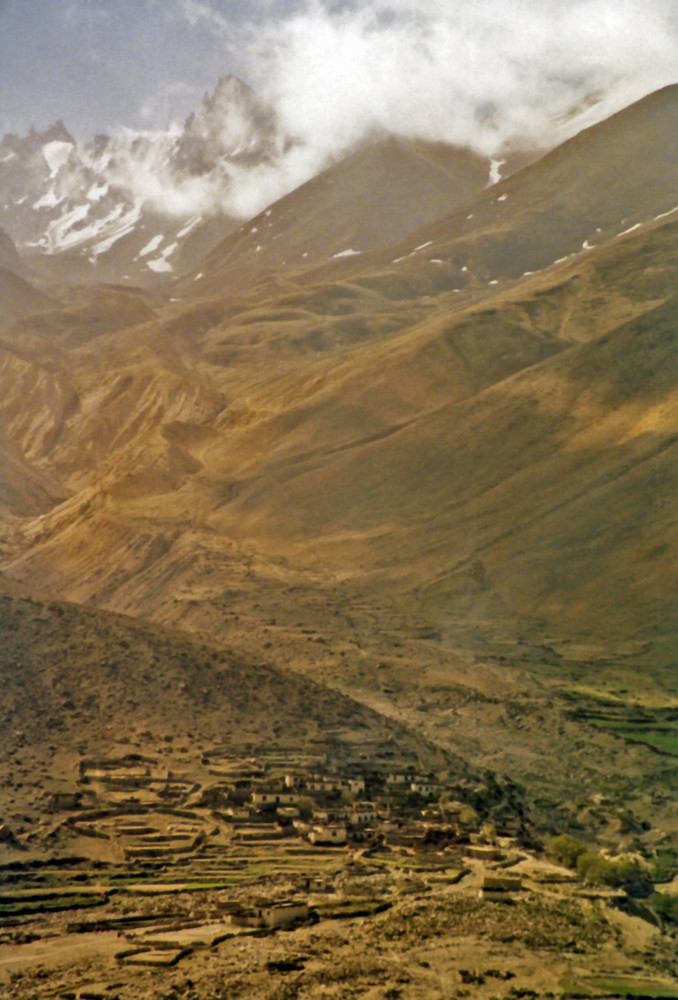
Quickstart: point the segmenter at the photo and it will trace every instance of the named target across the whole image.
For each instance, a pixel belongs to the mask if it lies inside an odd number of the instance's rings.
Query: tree
[[[580,855],[577,861],[577,872],[583,879],[591,884],[619,887],[641,878],[643,873],[637,859],[626,857],[615,859],[606,858],[602,855],[585,853]]]
[[[549,857],[568,868],[575,869],[579,858],[586,853],[586,848],[584,844],[576,838],[567,834],[562,834],[549,839],[546,846],[546,852]]]
[[[660,917],[673,923],[678,923],[678,895],[667,893],[655,893],[650,896],[648,901],[650,905]]]
[[[479,820],[479,816],[475,809],[469,805],[467,805],[459,812],[458,820],[461,827],[467,830],[475,830],[478,828]]]
[[[313,810],[314,804],[312,799],[307,796],[300,796],[295,800],[295,804],[299,811],[300,817],[301,819],[306,820],[310,819],[313,815]]]

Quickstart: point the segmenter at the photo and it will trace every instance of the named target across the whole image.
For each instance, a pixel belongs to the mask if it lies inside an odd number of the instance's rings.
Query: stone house
[[[247,907],[233,907],[229,915],[230,922],[235,926],[242,927],[275,929],[293,925],[308,919],[309,915],[309,907],[307,902],[298,900],[265,901],[259,900]]]
[[[82,793],[77,791],[67,791],[57,791],[53,792],[49,801],[49,812],[67,811],[81,808],[82,800]]]
[[[295,806],[282,806],[277,808],[276,814],[281,822],[286,823],[291,823],[300,817],[300,810]]]
[[[327,794],[329,793],[342,791],[343,784],[341,779],[337,777],[330,777],[313,775],[305,779],[303,786],[307,791]]]
[[[353,824],[360,825],[365,825],[375,821],[378,815],[377,808],[374,803],[367,801],[359,801],[353,804],[350,817]]]
[[[411,780],[411,776],[408,776],[402,773],[391,773],[386,776],[386,785],[390,786],[407,785]]]
[[[504,856],[502,850],[498,847],[491,845],[471,844],[464,850],[467,857],[478,859],[485,861],[496,861],[501,860]]]
[[[423,797],[430,798],[440,793],[440,789],[438,785],[425,779],[417,779],[410,782],[410,791],[420,795]]]
[[[344,821],[350,816],[350,809],[343,807],[322,809],[314,809],[313,814],[314,819],[317,823],[322,824],[336,823]]]
[[[291,792],[286,792],[271,790],[254,790],[251,794],[251,800],[253,805],[259,808],[270,806],[291,806],[295,804],[297,796]]]
[[[511,899],[514,893],[522,889],[522,878],[518,875],[485,875],[479,890],[479,898],[487,900],[498,901],[506,901]]]
[[[338,824],[318,824],[313,826],[308,834],[308,838],[311,843],[315,845],[335,845],[339,846],[347,844],[347,830],[345,824]]]

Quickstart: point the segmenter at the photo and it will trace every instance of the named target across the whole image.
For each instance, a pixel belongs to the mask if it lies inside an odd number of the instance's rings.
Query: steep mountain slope
[[[8,446],[45,482],[59,485],[37,498],[28,473],[7,500],[14,515],[2,567],[7,576],[54,594],[244,643],[258,657],[270,643],[278,661],[356,692],[377,708],[417,720],[447,746],[462,745],[479,763],[514,767],[544,792],[543,753],[557,753],[557,780],[570,790],[584,777],[592,789],[611,760],[618,774],[629,764],[647,776],[649,749],[617,756],[610,736],[601,765],[583,760],[588,730],[572,725],[560,698],[595,677],[622,698],[639,678],[656,699],[674,697],[676,524],[674,516],[678,396],[676,350],[678,231],[674,131],[677,90],[671,87],[589,131],[385,252],[356,253],[319,265],[309,256],[356,250],[357,233],[370,240],[370,180],[377,165],[399,162],[448,181],[454,172],[440,149],[432,169],[429,150],[391,143],[363,151],[285,199],[221,247],[200,282],[192,278],[171,301],[114,288],[64,298],[70,305],[22,321],[3,332],[0,409]],[[277,242],[302,253],[302,237],[313,241],[303,264],[283,265]],[[363,208],[349,217],[343,209],[351,191]],[[656,156],[639,157],[640,147],[661,140]],[[267,247],[253,230],[271,223]],[[486,712],[498,728],[482,729]]]
[[[188,352],[186,334],[155,322],[144,306],[132,331],[94,328],[92,340],[77,337],[73,314],[48,316],[52,417],[32,425],[26,415],[27,393],[8,359],[4,425],[27,456],[77,494],[26,536],[33,543],[8,570],[28,581],[49,583],[80,600],[94,598],[131,610],[144,589],[133,578],[153,561],[159,574],[143,601],[144,614],[165,607],[176,572],[213,537],[228,553],[233,540],[299,567],[367,579],[385,579],[434,603],[456,593],[461,612],[477,599],[496,613],[572,615],[585,628],[590,612],[589,594],[607,573],[616,579],[609,589],[610,623],[636,605],[644,616],[640,593],[612,571],[615,560],[632,558],[604,529],[614,508],[621,538],[654,524],[654,514],[639,499],[652,488],[640,482],[658,460],[670,492],[671,452],[660,443],[670,438],[674,394],[671,331],[678,225],[665,221],[496,293],[492,301],[466,305],[450,316],[451,295],[432,301],[411,328],[344,347],[328,347],[324,360],[309,352],[291,358],[268,376],[260,366],[276,350],[266,340],[263,358],[253,341],[251,362],[217,367]],[[32,321],[33,366],[45,363],[44,336]],[[672,548],[649,559],[644,572],[664,574]],[[645,367],[642,381],[630,379],[645,351],[648,358],[662,355],[660,367]],[[118,557],[108,568],[98,565],[103,540]],[[589,537],[586,553],[597,553],[592,567],[580,552],[582,533]],[[626,384],[627,398],[611,398],[609,384]],[[149,526],[155,523],[164,541],[150,546]],[[71,331],[61,345],[52,332],[60,326]],[[600,473],[607,462],[609,482],[602,491]],[[7,336],[26,342],[25,329]],[[655,590],[647,595],[648,607],[657,605]],[[558,573],[560,546],[566,574]],[[646,424],[658,433],[637,433]],[[601,532],[599,549],[589,542]]]
[[[14,445],[6,440],[3,435],[0,445],[0,512],[5,523],[11,515],[22,516],[43,514],[65,499],[65,492],[61,486],[49,477],[41,473],[28,462],[21,451]]]
[[[476,595],[498,597],[507,612],[549,614],[561,622],[604,613],[610,624],[616,615],[635,630],[650,629],[674,612],[671,582],[678,543],[668,501],[675,490],[678,373],[675,363],[676,299],[593,343],[539,363],[465,401],[454,401],[384,434],[369,435],[334,453],[292,450],[287,438],[258,465],[255,477],[244,476],[234,497],[210,522],[223,531],[270,539],[276,551],[293,558],[297,546],[314,563],[391,579],[405,574],[408,585],[448,601],[456,593],[464,604]],[[308,440],[310,434],[299,430],[296,440]]]
[[[11,237],[4,229],[0,229],[0,267],[10,269],[19,272],[22,266],[20,258],[15,244]]]
[[[17,250],[15,243],[6,231],[0,228],[0,327],[13,322],[23,317],[42,310],[52,308],[57,304],[55,300],[44,294],[26,280],[27,270]]]
[[[40,598],[3,583],[0,587],[0,624],[2,632],[3,750],[16,740],[17,727],[34,748],[77,730],[79,742],[105,746],[109,720],[116,718],[118,740],[151,729],[154,741],[162,742],[168,733],[182,740],[198,732],[200,740],[242,749],[249,744],[319,745],[358,732],[364,740],[387,744],[399,734],[407,744],[408,734],[366,707],[299,676],[250,661],[236,651],[205,644],[186,634],[115,615]],[[412,734],[410,744],[424,754],[435,752]]]
[[[399,301],[422,293],[426,286],[431,294],[444,290],[485,289],[492,283],[517,279],[526,272],[534,272],[658,219],[671,217],[678,209],[675,180],[678,175],[678,84],[650,95],[598,125],[591,127],[431,225],[422,228],[386,253],[336,262],[307,276],[310,281],[360,278],[362,286],[382,290]]]
[[[187,292],[198,290],[201,294],[242,288],[267,278],[279,278],[281,274],[293,273],[332,258],[341,259],[388,246],[421,225],[436,218],[486,187],[490,181],[490,160],[469,151],[439,144],[407,141],[389,137],[372,144],[336,164],[276,203],[219,245],[200,265],[201,278],[194,274],[179,285]]]
[[[24,138],[6,134],[0,144],[0,219],[28,257],[33,270],[45,280],[142,283],[151,286],[187,271],[201,273],[197,263],[266,200],[256,186],[276,192],[289,187],[301,168],[284,165],[296,143],[282,133],[274,113],[238,78],[225,77],[182,126],[166,133],[101,136],[81,147],[60,121],[41,134],[33,130]],[[274,220],[265,214],[239,233],[205,268],[209,274],[219,260],[228,270],[231,287],[238,287],[244,267],[267,273],[286,264],[309,265],[352,249],[351,242],[367,250],[384,247],[483,188],[490,181],[490,160],[446,145],[388,138],[376,141],[310,183],[311,188],[283,203]]]
[[[24,317],[40,312],[52,309],[57,305],[55,299],[45,294],[12,270],[8,268],[0,267],[0,327],[11,324]]]

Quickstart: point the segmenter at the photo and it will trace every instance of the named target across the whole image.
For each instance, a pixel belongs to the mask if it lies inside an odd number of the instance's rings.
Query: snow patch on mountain
[[[185,226],[177,233],[177,239],[184,239],[191,231],[203,221],[203,217],[201,215],[197,215],[190,219],[189,219]]]
[[[641,227],[642,223],[639,222],[617,234],[617,238],[630,233],[636,230]]]
[[[653,221],[657,221],[666,218],[675,213],[678,212],[678,206],[677,206],[665,212],[659,214],[654,217]]]
[[[67,161],[74,146],[72,143],[58,140],[54,140],[43,145],[42,150],[42,155],[50,170],[50,179],[55,178],[60,169]]]
[[[54,187],[51,187],[40,199],[33,204],[34,209],[49,208],[53,208],[64,202],[64,196],[59,196],[57,195]],[[21,203],[18,200],[17,205]]]
[[[173,271],[172,265],[163,257],[159,257],[146,263],[148,268],[156,273],[171,272]]]
[[[505,159],[491,159],[490,164],[490,171],[488,185],[489,187],[499,182],[501,178],[501,168],[505,165],[506,161]]]
[[[89,190],[86,195],[87,199],[94,202],[97,202],[107,195],[110,189],[110,185],[107,183],[103,183],[99,184],[95,183]]]
[[[141,216],[141,205],[138,203],[117,219],[117,225],[112,225],[116,220],[111,216],[101,228],[101,232],[108,231],[106,237],[98,241],[92,249],[92,254],[96,257],[108,252],[117,241],[133,232]]]
[[[167,239],[182,241],[207,218],[222,214],[234,219],[247,219],[271,202],[281,190],[271,182],[286,146],[273,111],[239,80],[229,76],[220,81],[212,97],[206,96],[200,108],[182,125],[175,124],[163,132],[146,132],[124,129],[112,136],[98,136],[87,144],[78,144],[60,121],[43,132],[32,131],[24,138],[7,134],[0,143],[0,222],[20,248],[52,255],[62,251],[80,249],[87,260],[105,253],[143,217],[162,222]],[[157,257],[156,271],[168,270],[167,252]],[[131,255],[140,253],[135,245]]]
[[[168,259],[176,250],[179,243],[175,241],[164,248],[159,256],[154,259],[147,262],[147,267],[156,273],[165,273],[172,272],[173,268]],[[150,243],[155,243],[154,249],[158,249],[159,243],[155,242],[159,237],[155,237]],[[162,234],[159,239],[162,243],[163,238]]]
[[[73,227],[84,221],[89,213],[90,206],[86,204],[81,204],[49,223],[43,238],[32,245],[38,247],[43,248],[46,253],[53,254],[59,250],[67,249],[81,242],[83,229],[78,228],[73,233]]]
[[[139,252],[138,257],[142,257],[147,255],[159,248],[164,239],[164,234],[156,234]]]

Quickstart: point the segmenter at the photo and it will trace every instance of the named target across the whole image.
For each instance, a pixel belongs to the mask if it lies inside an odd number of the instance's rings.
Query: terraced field
[[[574,706],[568,713],[570,718],[589,723],[603,731],[609,732],[633,743],[641,743],[660,753],[678,757],[678,707],[667,707],[660,705],[646,705],[635,700],[626,702],[619,698],[614,700],[608,696],[585,693],[570,692],[567,696]]]

